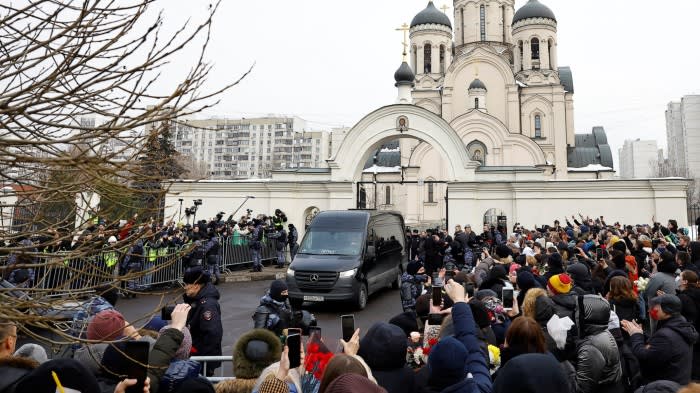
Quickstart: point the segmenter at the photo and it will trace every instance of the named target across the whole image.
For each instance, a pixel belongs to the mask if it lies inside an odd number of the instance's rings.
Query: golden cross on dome
[[[394,29],[397,31],[402,31],[403,33],[403,41],[402,43],[403,47],[403,51],[402,55],[403,57],[403,61],[407,61],[407,49],[409,44],[408,41],[408,33],[410,29],[410,27],[407,23],[403,23],[401,27]]]
[[[450,7],[446,4],[444,4],[441,8],[446,15],[447,11]]]

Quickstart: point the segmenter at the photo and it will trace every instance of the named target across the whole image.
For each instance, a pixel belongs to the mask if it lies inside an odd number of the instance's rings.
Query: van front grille
[[[335,272],[324,272],[302,271],[295,271],[295,278],[300,289],[331,289],[335,284],[339,274]]]

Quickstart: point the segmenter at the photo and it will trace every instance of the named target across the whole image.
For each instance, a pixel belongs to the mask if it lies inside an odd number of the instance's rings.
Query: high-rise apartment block
[[[175,148],[186,158],[192,159],[207,168],[207,178],[214,179],[270,178],[272,171],[297,168],[325,168],[330,149],[330,134],[326,131],[307,131],[306,121],[297,117],[263,117],[257,118],[189,120],[178,120],[172,125],[171,136]]]
[[[668,151],[668,160],[673,175],[694,178],[700,177],[700,133],[700,95],[689,95],[682,98],[680,102],[673,102],[669,103],[666,112],[667,135]]]
[[[626,140],[623,146],[619,151],[620,164],[620,176],[623,178],[648,178],[655,177],[658,165],[659,150],[656,140]]]

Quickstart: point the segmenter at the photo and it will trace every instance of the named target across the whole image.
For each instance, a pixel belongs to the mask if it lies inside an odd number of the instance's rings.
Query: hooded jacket
[[[282,335],[283,330],[291,326],[292,313],[287,303],[274,300],[269,293],[261,298],[260,303],[253,316],[254,324],[254,328],[264,328],[273,331],[278,335]]]
[[[617,344],[613,336],[608,330],[608,324],[610,317],[610,308],[606,300],[597,295],[587,295],[577,297],[576,321],[581,338],[577,344],[576,377],[577,392],[583,393],[604,392],[617,392],[622,390],[621,380],[622,372]]]
[[[192,306],[188,316],[187,323],[189,327],[192,338],[192,354],[196,356],[222,356],[221,343],[223,334],[223,330],[221,320],[221,312],[219,302],[220,294],[213,284],[207,283],[199,292],[196,296],[190,297],[185,294],[183,297],[184,301]],[[214,362],[208,362],[209,370],[214,370],[220,366],[220,363]]]
[[[0,392],[14,392],[17,383],[34,369],[40,365],[37,362],[27,358],[10,356],[10,357],[0,359]]]
[[[371,370],[378,385],[386,389],[388,393],[413,393],[415,389],[415,372],[406,366],[407,337],[400,327],[386,323],[380,322],[371,326],[361,341],[358,355],[363,358]]]
[[[574,263],[569,265],[567,269],[567,273],[572,277],[574,284],[574,290],[580,294],[589,294],[593,293],[593,285],[590,271],[588,267],[582,263]]]
[[[642,333],[633,334],[630,339],[632,350],[640,363],[641,373],[647,382],[659,380],[671,380],[683,385],[689,383],[691,375],[692,349],[698,338],[698,333],[691,323],[687,322],[682,316],[678,315],[662,321],[658,321],[657,330],[646,342]]]
[[[559,364],[554,357],[548,354],[530,353],[517,356],[502,366],[498,373],[493,385],[493,393],[509,393],[513,392],[526,393],[553,392],[570,393],[567,387],[569,384],[565,374]]]

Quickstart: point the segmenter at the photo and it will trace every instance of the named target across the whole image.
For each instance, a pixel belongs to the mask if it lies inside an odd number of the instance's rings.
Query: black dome
[[[419,25],[428,24],[437,24],[446,26],[452,29],[451,23],[447,15],[436,8],[433,1],[429,1],[429,2],[426,8],[415,16],[412,21],[410,27],[414,27]]]
[[[404,61],[394,74],[394,77],[397,84],[402,83],[413,83],[415,76],[409,65]]]
[[[469,89],[469,90],[474,89],[480,89],[487,90],[486,87],[483,82],[478,79],[476,79],[470,84]]]
[[[556,18],[553,12],[550,8],[536,0],[529,0],[527,4],[520,8],[515,14],[512,23],[514,24],[522,20],[533,18],[544,18],[554,20],[556,23]]]

